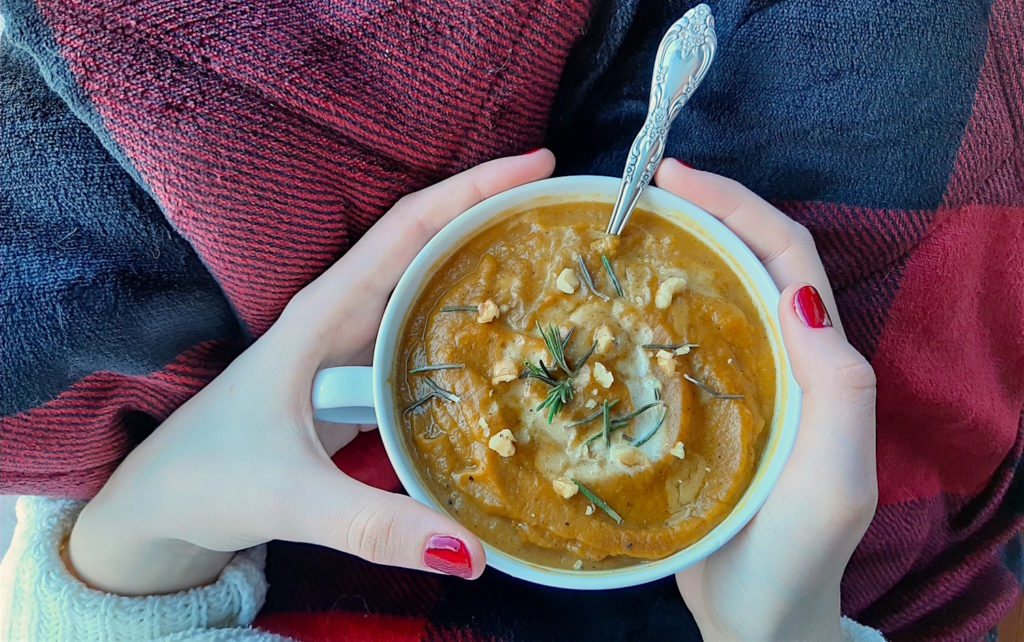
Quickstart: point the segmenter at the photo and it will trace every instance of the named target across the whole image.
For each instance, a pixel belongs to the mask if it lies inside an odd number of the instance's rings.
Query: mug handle
[[[374,406],[372,368],[365,366],[346,366],[322,369],[314,377],[312,393],[313,418],[332,423],[349,424],[373,424],[377,422]]]

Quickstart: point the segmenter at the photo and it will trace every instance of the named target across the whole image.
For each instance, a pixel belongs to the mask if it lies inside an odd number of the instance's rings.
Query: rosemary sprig
[[[645,344],[641,346],[642,349],[647,350],[663,350],[674,351],[683,348],[699,348],[699,344],[682,343],[684,344]]]
[[[667,409],[665,409],[656,425],[648,432],[632,443],[633,446],[638,448],[652,438],[660,429],[664,423],[667,416]]]
[[[609,301],[609,297],[598,291],[595,286],[591,275],[582,257],[583,256],[578,256],[578,262],[584,281],[592,293],[604,301]]]
[[[426,365],[409,370],[409,374],[419,374],[432,371],[454,369],[460,369],[465,367],[464,364],[439,364],[435,365]]]
[[[609,276],[615,290],[618,296],[624,296],[624,293],[611,264],[608,258],[602,254],[601,257],[602,262]]]
[[[580,420],[566,425],[565,428],[576,428],[587,424],[602,416],[603,408],[602,408]],[[619,403],[618,399],[611,401],[608,407],[611,409]]]
[[[551,371],[541,359],[537,365],[525,360],[526,370],[520,378],[532,378],[551,386],[544,401],[537,407],[537,411],[548,408],[548,424],[552,422],[555,415],[559,413],[575,394],[571,382],[597,347],[595,342],[574,368],[570,368],[565,356],[565,350],[574,332],[574,328],[569,331],[563,340],[558,327],[551,323],[545,331],[538,320],[537,327],[556,366],[566,374],[566,379],[556,379],[557,370]]]
[[[459,396],[458,396],[453,393],[442,388],[430,377],[425,377],[425,381],[433,394],[454,403],[458,403],[461,401]]]
[[[479,306],[459,305],[450,305],[446,306],[441,306],[441,312],[479,312]]]
[[[623,520],[621,516],[608,505],[605,501],[600,498],[589,489],[576,479],[571,478],[571,482],[575,483],[581,493],[589,500],[608,515],[618,524],[622,524]]]
[[[558,382],[555,386],[551,387],[546,398],[536,409],[538,412],[548,407],[548,424],[552,422],[555,415],[559,413],[573,396],[574,392],[571,384],[571,380],[568,379]]]
[[[744,399],[743,395],[721,393],[711,388],[702,382],[696,379],[688,374],[684,373],[683,378],[695,385],[715,399]]]

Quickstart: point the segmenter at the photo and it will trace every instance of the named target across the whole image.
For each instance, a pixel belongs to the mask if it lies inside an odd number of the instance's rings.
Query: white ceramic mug
[[[774,416],[767,442],[752,483],[729,515],[703,538],[671,556],[618,569],[598,570],[574,570],[550,567],[519,559],[484,542],[488,564],[513,576],[547,586],[580,589],[607,589],[636,585],[665,577],[696,563],[715,552],[745,526],[766,500],[793,448],[797,432],[802,394],[791,372],[778,321],[779,291],[761,263],[743,242],[714,217],[686,201],[659,188],[648,187],[638,206],[670,221],[705,241],[740,277],[768,330],[777,375]],[[595,176],[572,176],[537,181],[488,198],[453,220],[422,249],[401,278],[385,310],[376,341],[372,367],[340,367],[324,369],[315,378],[312,395],[314,414],[317,419],[340,423],[377,423],[387,454],[409,496],[444,513],[444,507],[432,496],[416,467],[401,433],[401,412],[396,410],[392,384],[396,355],[406,317],[435,268],[471,237],[502,217],[540,206],[568,202],[614,203],[620,180]]]

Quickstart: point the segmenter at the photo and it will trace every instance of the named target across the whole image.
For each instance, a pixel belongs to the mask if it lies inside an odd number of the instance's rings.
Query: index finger
[[[655,182],[658,186],[687,200],[719,219],[745,243],[762,262],[780,290],[798,283],[811,283],[819,291],[837,327],[842,330],[832,290],[810,233],[802,226],[736,181],[711,173],[690,168],[675,159],[665,158],[655,175]]]
[[[438,231],[464,211],[489,197],[517,186],[549,176],[554,168],[554,156],[549,150],[543,149],[532,153],[489,161],[400,199],[364,236],[347,254],[318,279],[329,282],[342,274],[351,275],[350,266],[359,265],[357,272],[368,281],[364,289],[384,301],[415,256]]]

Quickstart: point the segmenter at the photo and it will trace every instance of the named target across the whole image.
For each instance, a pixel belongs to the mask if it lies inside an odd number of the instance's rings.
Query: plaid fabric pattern
[[[628,0],[497,3],[459,1],[387,2],[9,1],[3,4],[2,245],[3,490],[86,498],[95,493],[125,453],[272,323],[291,296],[344,252],[400,196],[488,158],[549,144],[559,157],[559,172],[616,175],[646,110],[648,70],[661,34],[689,3]],[[949,4],[867,2],[847,5],[752,1],[714,4],[722,54],[674,129],[666,153],[742,181],[813,231],[852,343],[871,359],[879,380],[878,420],[879,512],[843,579],[844,612],[898,640],[979,639],[995,624],[1020,592],[1024,413],[1024,7],[1019,0]],[[671,580],[622,591],[580,594],[529,586],[489,570],[477,583],[373,566],[341,553],[278,542],[269,551],[270,594],[258,625],[305,640],[522,640],[699,638]],[[400,490],[376,436],[365,434],[337,455],[339,467],[379,487]]]

